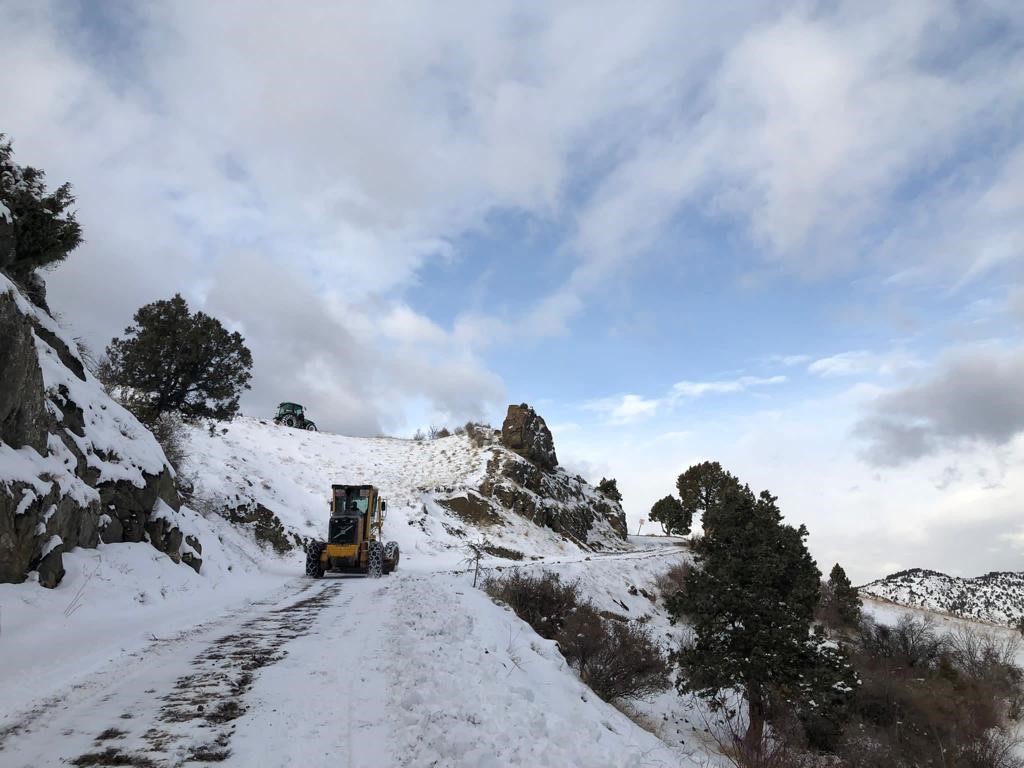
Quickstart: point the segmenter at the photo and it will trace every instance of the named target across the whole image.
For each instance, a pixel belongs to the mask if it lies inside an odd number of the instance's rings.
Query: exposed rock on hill
[[[544,421],[531,407],[511,405],[501,432],[487,436],[485,430],[477,429],[477,440],[491,445],[485,475],[473,493],[439,500],[439,504],[478,526],[486,526],[502,519],[505,512],[512,512],[538,525],[552,530],[586,549],[597,549],[615,545],[617,539],[626,539],[625,515],[619,503],[600,493],[579,476],[572,476],[558,467],[552,437]]]
[[[544,420],[528,405],[524,403],[519,405],[509,405],[506,417],[501,430],[501,442],[505,447],[521,456],[541,469],[549,472],[554,471],[558,464],[553,442],[553,437]]]
[[[994,572],[973,578],[952,577],[939,572],[922,569],[912,569],[893,574],[859,588],[864,594],[904,605],[942,612],[969,619],[984,621],[1005,625],[1014,624],[1024,617],[1024,572]]]
[[[128,412],[108,397],[98,382],[86,370],[76,346],[45,311],[30,303],[7,277],[0,275],[0,370],[4,382],[0,390],[0,582],[21,582],[34,570],[43,586],[55,587],[63,576],[62,554],[76,547],[95,547],[100,543],[150,541],[158,550],[199,570],[201,546],[176,493],[172,471],[154,437]]]

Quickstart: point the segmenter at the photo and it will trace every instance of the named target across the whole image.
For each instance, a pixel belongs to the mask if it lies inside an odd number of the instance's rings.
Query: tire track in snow
[[[238,611],[168,640],[159,641],[134,655],[140,664],[127,670],[116,664],[73,688],[69,695],[43,700],[0,732],[0,751],[3,765],[30,766],[58,764],[85,765],[134,765],[143,768],[217,763],[229,756],[233,721],[246,712],[245,695],[261,669],[284,658],[287,644],[310,630],[323,605],[335,598],[342,584],[299,582],[294,592],[282,599],[280,595],[251,604],[244,613],[252,617],[239,623]],[[196,635],[210,634],[218,628],[229,632],[211,640],[196,640]],[[58,750],[68,756],[60,761]]]

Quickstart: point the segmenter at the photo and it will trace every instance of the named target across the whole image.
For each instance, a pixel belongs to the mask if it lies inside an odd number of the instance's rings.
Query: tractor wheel
[[[383,545],[378,541],[370,541],[368,547],[368,575],[373,578],[380,578],[383,574]]]
[[[383,555],[384,559],[384,575],[391,574],[398,566],[400,555],[399,547],[397,542],[391,541],[384,545]]]
[[[321,562],[322,544],[312,544],[307,550],[305,571],[307,576],[316,579],[321,578],[324,574],[323,568]]]
[[[293,428],[297,426],[297,422],[296,417],[292,414],[287,414],[282,418],[281,423],[285,426]]]
[[[308,431],[312,431],[316,432],[317,430],[315,423],[311,422],[307,422],[305,428]]]

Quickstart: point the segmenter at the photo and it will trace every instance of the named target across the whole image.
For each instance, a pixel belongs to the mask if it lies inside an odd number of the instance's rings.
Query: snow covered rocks
[[[0,456],[0,582],[22,582],[35,570],[41,585],[54,588],[63,576],[62,554],[77,547],[95,547],[100,543],[149,540],[157,549],[199,570],[199,540],[181,528],[183,517],[171,470],[155,438],[127,411],[110,399],[84,366],[76,346],[46,312],[30,303],[12,282],[0,274]]]

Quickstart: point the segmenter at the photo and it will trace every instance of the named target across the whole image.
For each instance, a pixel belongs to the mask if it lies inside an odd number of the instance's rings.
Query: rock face
[[[478,426],[471,438],[483,447],[490,443],[491,456],[483,479],[477,488],[436,500],[440,505],[464,522],[479,527],[501,525],[504,518],[500,511],[510,511],[536,524],[551,529],[585,549],[598,549],[616,545],[626,539],[626,519],[620,504],[600,493],[579,476],[573,476],[558,467],[552,436],[543,419],[528,404],[510,405],[501,431],[488,434]]]
[[[31,304],[7,278],[0,274],[0,420],[0,582],[23,582],[31,571],[38,571],[40,585],[56,587],[64,573],[62,554],[78,547],[94,547],[102,543],[148,541],[176,561],[185,561],[197,568],[199,547],[187,545],[182,527],[187,527],[170,469],[156,440],[133,416],[109,398],[84,367],[76,347],[46,312]]]
[[[519,405],[509,405],[506,417],[501,430],[501,443],[510,450],[516,453],[543,470],[552,471],[558,466],[552,435],[543,418],[538,415],[532,407],[524,403]]]

